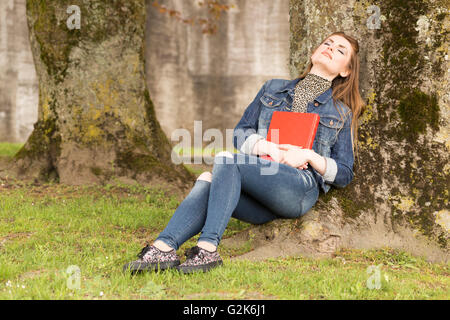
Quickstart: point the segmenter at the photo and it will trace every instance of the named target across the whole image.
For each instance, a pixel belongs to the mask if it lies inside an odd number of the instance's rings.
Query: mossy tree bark
[[[19,172],[36,178],[56,177],[61,183],[78,184],[104,182],[114,177],[122,177],[142,182],[166,181],[181,186],[193,181],[193,176],[182,166],[173,165],[171,158],[171,145],[156,119],[153,105],[146,86],[145,73],[144,37],[146,13],[145,0],[116,0],[112,1],[90,0],[27,0],[27,14],[32,50],[39,81],[39,117],[31,136],[16,157]],[[67,22],[73,13],[66,13],[71,4],[78,6],[81,12],[80,29],[69,28]]]
[[[450,218],[448,207],[449,191],[449,110],[450,100],[448,48],[449,25],[448,5],[446,1],[393,0],[371,1],[366,0],[334,1],[304,0],[290,0],[291,40],[291,54],[290,67],[294,78],[305,69],[313,47],[333,31],[343,31],[357,38],[360,44],[362,94],[368,106],[360,119],[360,151],[354,167],[355,177],[351,184],[343,189],[331,189],[329,193],[320,197],[313,210],[294,223],[290,222],[278,222],[252,230],[254,239],[259,239],[262,251],[270,252],[271,243],[275,242],[273,253],[287,252],[293,253],[328,254],[341,247],[368,248],[388,246],[402,249],[435,260],[448,261],[449,256],[448,245]],[[258,256],[257,250],[245,256]],[[377,18],[381,24],[377,29]]]

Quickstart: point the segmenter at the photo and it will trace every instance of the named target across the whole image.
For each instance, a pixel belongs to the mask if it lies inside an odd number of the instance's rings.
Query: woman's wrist
[[[318,158],[323,156],[321,156],[321,155],[317,153],[312,149],[307,149],[308,151],[308,162],[311,162],[315,160],[317,161]]]
[[[259,139],[255,144],[253,149],[252,154],[257,155],[266,155],[271,153],[273,149],[273,143],[268,141],[264,139]]]
[[[310,164],[319,174],[323,175],[326,171],[327,163],[325,158],[318,154],[313,150],[309,149],[307,157]]]
[[[268,141],[267,142],[267,154],[271,155],[272,154],[279,152],[279,150],[278,145],[272,142]]]

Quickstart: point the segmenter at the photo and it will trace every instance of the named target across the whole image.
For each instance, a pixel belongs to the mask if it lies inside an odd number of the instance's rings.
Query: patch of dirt
[[[30,232],[19,232],[17,233],[10,233],[4,236],[0,237],[0,249],[4,246],[6,242],[16,239],[25,239],[29,238],[34,234]]]
[[[34,270],[26,272],[19,276],[22,281],[28,279],[32,279],[37,277],[41,275],[50,272],[47,270],[44,269],[40,270]]]
[[[184,199],[190,191],[195,180],[186,183],[179,178],[168,180],[164,177],[156,175],[149,176],[145,174],[139,175],[134,178],[126,177],[111,177],[110,180],[99,183],[99,181],[88,181],[84,184],[47,183],[39,180],[35,176],[23,175],[19,176],[14,163],[10,158],[0,157],[0,192],[25,187],[29,190],[29,195],[39,197],[51,194],[52,196],[57,198],[62,197],[66,198],[76,197],[85,194],[99,194],[99,196],[114,193],[119,196],[130,193],[130,190],[126,190],[129,185],[131,190],[135,186],[141,186],[160,189],[168,196],[175,196],[180,202]],[[112,189],[106,190],[100,186],[112,185]],[[71,176],[75,182],[78,173],[74,172]]]
[[[193,164],[186,164],[184,165],[190,168],[195,172],[197,172],[201,173],[207,171],[212,173],[213,165],[209,165],[205,163],[199,164],[195,164],[191,163]]]

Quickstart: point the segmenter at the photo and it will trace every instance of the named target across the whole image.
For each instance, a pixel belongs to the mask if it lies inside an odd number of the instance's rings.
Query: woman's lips
[[[326,56],[331,60],[332,58],[330,54],[326,51],[323,51],[322,54]]]

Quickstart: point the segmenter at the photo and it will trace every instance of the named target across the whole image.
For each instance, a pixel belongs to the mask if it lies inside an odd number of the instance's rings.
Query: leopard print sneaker
[[[201,271],[206,272],[213,268],[218,266],[223,265],[223,261],[217,251],[211,252],[197,246],[187,250],[186,255],[187,259],[184,263],[176,267],[180,271],[185,274],[192,273],[197,271]]]
[[[180,260],[174,249],[168,252],[161,251],[153,245],[144,247],[138,255],[139,259],[126,264],[123,268],[124,272],[129,271],[132,273],[135,273],[145,271],[152,271],[165,270],[170,268],[174,268],[180,264]]]

